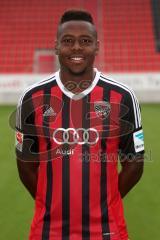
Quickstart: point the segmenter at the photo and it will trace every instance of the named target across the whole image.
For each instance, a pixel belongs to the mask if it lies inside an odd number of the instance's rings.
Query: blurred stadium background
[[[0,0],[0,130],[0,207],[0,240],[26,240],[27,238],[34,207],[33,201],[20,182],[17,171],[14,150],[14,131],[9,125],[9,117],[14,110],[20,95],[27,86],[40,80],[54,71],[58,68],[57,60],[53,50],[56,29],[59,18],[63,11],[69,8],[83,8],[89,10],[93,15],[98,31],[101,46],[100,53],[96,61],[96,66],[108,75],[132,87],[135,91],[141,103],[143,123],[145,134],[146,151],[144,176],[140,182],[124,200],[125,213],[131,240],[160,240],[160,234],[159,228],[160,218],[160,205],[159,174],[160,162],[159,143],[160,129],[159,125],[160,115],[160,0],[65,0]]]

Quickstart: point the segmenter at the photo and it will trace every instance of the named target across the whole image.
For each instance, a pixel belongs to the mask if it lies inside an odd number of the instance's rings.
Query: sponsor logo
[[[68,145],[77,144],[81,145],[85,144],[92,145],[97,143],[99,139],[99,135],[96,129],[92,128],[85,129],[83,128],[73,129],[75,128],[70,128],[66,129],[62,128],[57,128],[53,133],[53,138],[54,142],[55,142],[60,145],[63,144],[70,144]]]
[[[56,116],[56,114],[53,109],[52,107],[48,107],[48,109],[44,111],[46,112],[43,113],[43,117]]]
[[[63,149],[57,149],[56,152],[56,156],[57,154],[64,155],[73,155],[74,153],[74,149],[67,149],[69,150]]]
[[[144,150],[144,137],[143,130],[140,130],[134,133],[133,134],[134,144],[136,154],[137,153]]]
[[[109,116],[111,109],[110,103],[103,101],[98,101],[100,102],[95,102],[94,105],[94,109],[98,117],[102,118],[103,119],[107,118]]]
[[[16,142],[16,148],[20,151],[22,152],[23,142],[23,133],[22,133],[18,131],[16,131],[16,137],[15,135],[16,139],[15,138]]]

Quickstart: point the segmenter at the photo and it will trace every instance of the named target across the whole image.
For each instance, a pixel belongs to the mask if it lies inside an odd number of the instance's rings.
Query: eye
[[[73,39],[65,39],[64,41],[68,43],[73,41],[71,40]]]
[[[83,42],[88,43],[92,41],[89,39],[82,39]]]
[[[90,45],[92,42],[92,40],[88,38],[85,38],[81,39],[81,44],[86,45]]]
[[[65,44],[72,44],[73,43],[73,39],[69,38],[65,38],[61,41]]]

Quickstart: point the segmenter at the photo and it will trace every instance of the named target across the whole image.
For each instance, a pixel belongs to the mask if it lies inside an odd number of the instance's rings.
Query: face
[[[81,75],[81,74],[86,72],[87,71],[92,70],[94,61],[99,48],[99,43],[96,36],[96,31],[94,27],[91,23],[83,21],[69,21],[60,25],[57,36],[58,35],[55,47],[55,51],[58,56],[60,64],[61,71],[67,71],[72,74],[77,75]]]

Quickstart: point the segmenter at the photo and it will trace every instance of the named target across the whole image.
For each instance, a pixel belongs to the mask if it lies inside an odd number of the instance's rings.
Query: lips
[[[84,61],[84,57],[82,56],[72,56],[68,58],[71,62],[76,63],[82,63]]]

